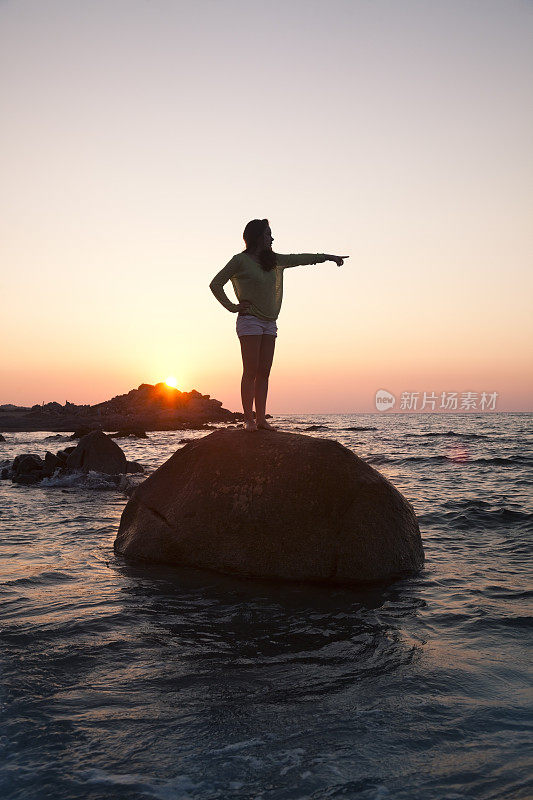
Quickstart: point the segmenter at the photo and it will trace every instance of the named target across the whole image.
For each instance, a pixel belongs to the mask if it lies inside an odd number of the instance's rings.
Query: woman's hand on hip
[[[244,301],[239,302],[236,307],[236,311],[239,312],[244,312],[246,313],[251,307],[251,303],[248,301],[244,300]]]

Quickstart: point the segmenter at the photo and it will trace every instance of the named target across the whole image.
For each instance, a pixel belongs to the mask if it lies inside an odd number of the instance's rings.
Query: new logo
[[[381,389],[376,392],[375,400],[375,404],[378,411],[385,411],[388,409],[393,407],[395,403],[395,396],[386,390]]]

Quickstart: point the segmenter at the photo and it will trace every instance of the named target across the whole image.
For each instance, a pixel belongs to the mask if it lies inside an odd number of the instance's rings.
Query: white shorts
[[[250,314],[242,314],[240,311],[237,316],[236,325],[236,331],[238,336],[249,335],[258,335],[267,334],[277,336],[277,326],[276,321],[267,321]]]

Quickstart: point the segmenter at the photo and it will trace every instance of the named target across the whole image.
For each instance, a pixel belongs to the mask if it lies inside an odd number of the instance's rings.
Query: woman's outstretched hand
[[[344,259],[348,258],[350,256],[339,256],[328,254],[327,255],[327,259],[330,260],[334,261],[338,266],[342,266],[344,262]]]

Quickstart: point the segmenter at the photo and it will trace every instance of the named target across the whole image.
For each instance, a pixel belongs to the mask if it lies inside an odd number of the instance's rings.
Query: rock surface
[[[114,548],[116,553],[149,561],[211,569],[235,575],[324,582],[338,584],[385,580],[421,568],[424,558],[421,537],[414,510],[401,494],[377,471],[338,442],[299,434],[265,431],[219,430],[180,449],[134,491],[124,510]]]

